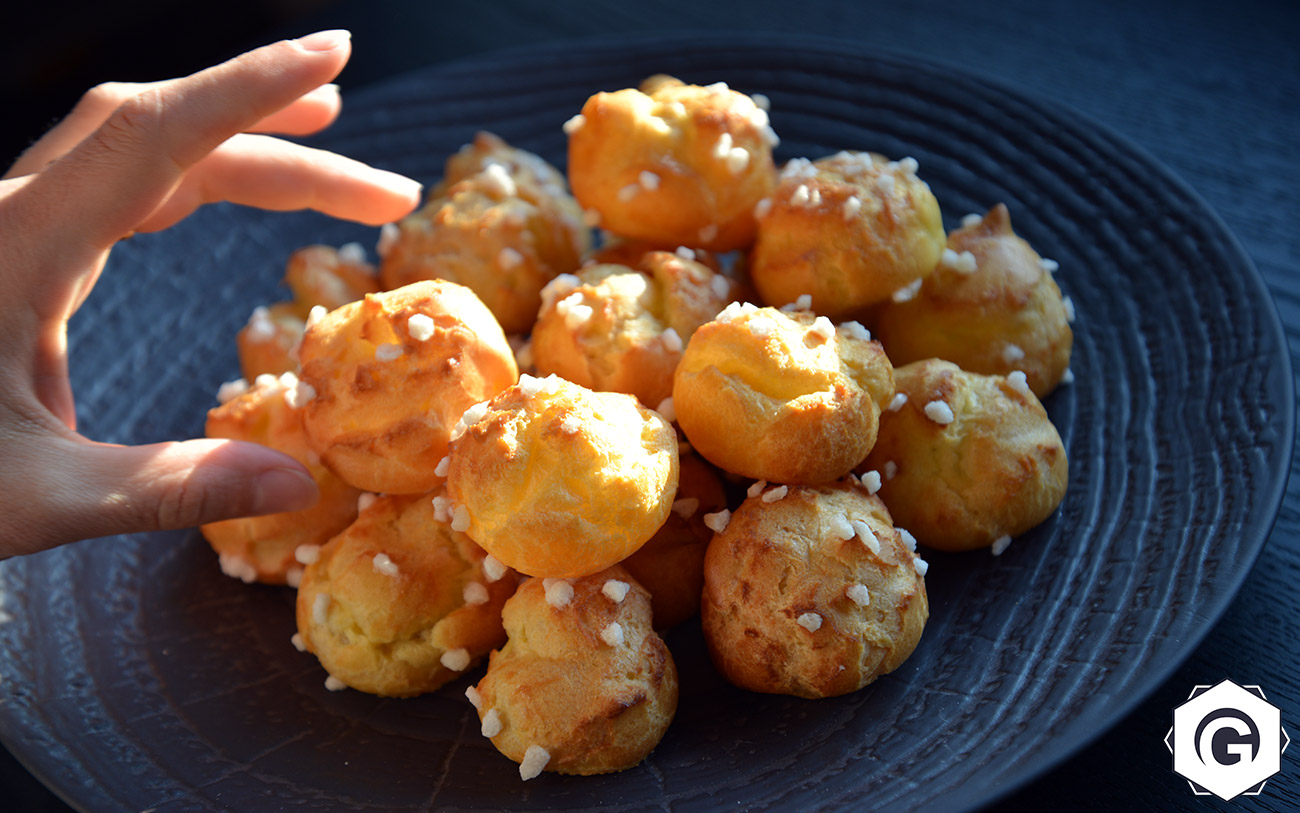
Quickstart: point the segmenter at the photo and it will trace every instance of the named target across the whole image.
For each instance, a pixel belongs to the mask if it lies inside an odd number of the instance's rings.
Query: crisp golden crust
[[[583,260],[583,267],[596,264],[611,264],[647,270],[643,265],[643,261],[649,254],[657,252],[675,253],[702,264],[715,273],[723,273],[723,268],[717,254],[704,249],[662,244],[654,244],[639,240],[628,240],[614,237],[592,252]]]
[[[820,698],[853,692],[896,668],[916,649],[928,615],[927,596],[916,558],[895,528],[883,503],[857,484],[843,483],[819,487],[791,487],[783,498],[766,503],[761,496],[750,497],[735,512],[725,530],[711,541],[705,561],[705,584],[701,609],[703,629],[714,663],[732,683],[754,691]],[[876,554],[851,523],[856,520],[866,524],[880,550]]]
[[[576,226],[582,222],[581,210],[569,192],[567,180],[560,171],[536,154],[511,146],[498,136],[486,131],[478,131],[473,140],[447,159],[443,178],[433,190],[431,197],[441,196],[452,185],[480,174],[494,164],[500,164],[517,186],[517,195],[537,205],[559,206],[563,210],[564,218]]]
[[[313,245],[301,248],[292,254],[286,266],[284,281],[293,293],[296,313],[305,320],[313,307],[320,306],[329,311],[361,298],[367,293],[374,293],[380,290],[375,267],[365,261],[364,255],[358,256],[347,250],[342,251],[326,245]],[[353,248],[359,251],[360,247],[353,244]]]
[[[492,582],[483,571],[484,552],[470,540],[437,519],[430,494],[378,497],[360,514],[357,521],[319,550],[317,560],[306,567],[296,604],[297,626],[306,649],[315,654],[332,677],[355,689],[377,695],[403,697],[430,692],[457,676],[506,639],[499,615],[517,582],[509,571]]]
[[[593,392],[552,375],[546,379],[527,378],[466,415],[464,433],[451,442],[447,480],[450,496],[462,512],[468,534],[495,557],[526,575],[567,578],[589,575],[624,559],[652,537],[668,516],[678,484],[679,468],[676,435],[670,423],[626,394]]]
[[[881,495],[895,519],[925,545],[944,550],[967,550],[988,546],[1001,536],[1017,536],[1043,521],[1059,505],[1068,483],[1068,464],[1063,442],[1039,401],[1027,390],[1018,389],[1004,377],[969,374],[950,363],[932,359],[899,367],[895,372],[898,390],[909,398],[899,410],[882,414],[878,443],[858,470],[896,471],[893,477],[882,477]],[[951,423],[940,424],[925,410],[932,402],[942,402],[952,413]],[[941,419],[948,418],[942,408],[931,408]]]
[[[1073,338],[1061,292],[1036,251],[1013,232],[1006,206],[999,203],[979,222],[954,231],[949,237],[950,261],[941,263],[934,273],[927,277],[916,296],[908,301],[884,303],[874,318],[879,336],[896,363],[903,364],[930,358],[943,358],[970,372],[1005,375],[1019,369],[1026,374],[1032,391],[1041,398],[1054,389],[1069,366]],[[973,261],[974,270],[960,271]],[[972,258],[957,259],[966,251]]]
[[[236,344],[242,373],[245,380],[252,381],[260,375],[277,375],[297,370],[298,364],[293,352],[300,341],[305,327],[303,319],[299,316],[296,302],[282,302],[269,306],[255,308],[246,325],[237,333]]]
[[[764,302],[777,305],[795,301],[802,294],[810,295],[815,312],[836,319],[849,317],[918,281],[934,269],[946,242],[938,203],[926,184],[916,176],[914,161],[890,162],[880,156],[858,152],[842,152],[812,163],[800,158],[787,164],[768,203],[759,206],[757,241],[749,254],[750,276]]]
[[[446,452],[450,431],[466,408],[503,390],[518,378],[514,356],[495,318],[469,289],[441,280],[420,282],[393,291],[371,295],[333,311],[307,329],[300,351],[303,380],[315,389],[315,397],[304,406],[304,421],[311,445],[329,467],[350,483],[369,491],[389,493],[422,493],[440,482],[433,470]],[[424,341],[413,335],[412,320],[416,318],[416,334],[423,319],[429,334]]]
[[[424,207],[400,221],[398,235],[383,257],[381,277],[385,287],[396,288],[418,280],[443,279],[469,287],[480,297],[508,332],[528,332],[539,308],[541,288],[558,273],[575,270],[591,239],[581,220],[580,210],[564,189],[562,179],[538,157],[503,145],[500,150],[472,148],[449,162],[449,170],[465,171],[480,165],[484,170],[438,188]]]
[[[287,375],[283,381],[262,379],[241,396],[209,411],[205,428],[206,437],[250,441],[281,451],[303,464],[316,482],[321,496],[316,504],[304,510],[226,520],[201,526],[201,532],[221,558],[224,571],[243,580],[275,584],[296,583],[302,569],[294,559],[294,550],[300,545],[322,544],[355,520],[360,491],[346,484],[323,465],[307,444],[300,410],[290,407],[285,397],[295,380]]]
[[[597,94],[587,99],[579,119],[569,126],[569,173],[576,197],[583,206],[598,213],[601,227],[616,234],[668,246],[692,246],[722,251],[747,247],[754,237],[753,205],[773,189],[775,173],[770,151],[774,140],[766,114],[747,96],[720,86],[698,87],[667,78],[638,88]]]
[[[672,377],[687,342],[700,325],[710,320],[730,302],[735,289],[729,280],[700,263],[666,252],[650,252],[640,258],[640,271],[623,266],[604,264],[586,267],[573,276],[559,276],[548,285],[532,338],[532,355],[539,373],[554,373],[590,389],[630,393],[652,408],[672,394]]]
[[[698,614],[704,579],[703,564],[706,551],[714,532],[705,525],[705,515],[726,509],[726,497],[720,478],[714,468],[695,454],[682,454],[680,458],[680,477],[672,512],[664,524],[647,543],[622,562],[622,566],[650,593],[655,627],[658,631],[668,629]]]
[[[716,320],[701,327],[688,346],[675,374],[673,400],[678,422],[693,447],[714,464],[735,474],[778,482],[813,484],[838,479],[864,458],[875,441],[879,412],[894,394],[891,364],[878,342],[866,340],[863,333],[842,325],[826,336],[832,325],[805,312],[784,313],[771,308],[755,309],[751,306],[730,306]]]
[[[652,629],[649,595],[621,568],[616,567],[570,582],[572,597],[564,607],[548,603],[543,579],[527,580],[505,607],[502,618],[510,641],[491,656],[487,673],[478,685],[479,716],[490,733],[499,723],[499,731],[491,736],[493,745],[508,758],[522,763],[530,746],[539,746],[549,752],[545,770],[565,774],[589,775],[619,771],[635,766],[657,745],[672,720],[678,700],[678,677],[671,653]],[[621,601],[612,600],[603,590],[611,579],[629,586]],[[611,625],[619,627],[617,638],[608,631]]]

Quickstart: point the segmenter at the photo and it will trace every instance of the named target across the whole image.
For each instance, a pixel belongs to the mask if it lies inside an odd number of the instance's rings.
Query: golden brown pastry
[[[297,371],[298,364],[294,355],[305,327],[303,318],[299,315],[297,305],[292,302],[283,302],[267,306],[260,306],[254,309],[246,325],[237,333],[236,342],[242,374],[247,381],[251,381],[262,375],[278,376],[283,373]]]
[[[964,372],[952,363],[932,359],[900,367],[894,372],[899,394],[895,403],[881,416],[879,436],[875,448],[859,468],[874,483],[880,483],[879,494],[896,520],[927,546],[952,551],[986,547],[1002,539],[1000,546],[1043,521],[1059,505],[1068,484],[1067,456],[1060,437],[1023,375],[987,376]]]
[[[643,263],[649,253],[664,252],[674,253],[683,259],[701,263],[714,273],[723,273],[723,268],[717,254],[704,249],[648,243],[644,241],[618,239],[611,240],[589,254],[583,261],[582,267],[599,264],[613,264],[646,270]]]
[[[294,252],[287,263],[284,281],[293,292],[296,310],[300,318],[307,319],[313,307],[323,307],[327,312],[380,290],[376,268],[367,262],[364,251],[358,243],[350,243],[337,249],[324,245],[307,246]]]
[[[627,89],[590,96],[580,113],[564,126],[569,135],[568,168],[575,195],[584,208],[598,212],[600,227],[616,234],[661,245],[698,247],[721,251],[747,247],[754,237],[754,204],[771,192],[776,177],[770,151],[776,140],[765,113],[746,95],[728,89],[724,82],[702,88],[663,76],[650,78],[640,89]]]
[[[676,435],[670,423],[626,394],[595,392],[551,375],[544,379],[524,375],[518,384],[489,401],[467,410],[451,440],[447,473],[448,492],[455,504],[455,525],[499,560],[527,575],[565,578],[589,575],[624,559],[651,538],[669,515],[678,484],[679,468]]]
[[[795,301],[801,295],[811,295],[813,311],[837,320],[856,315],[868,306],[906,292],[934,269],[946,242],[939,207],[928,186],[916,176],[916,161],[908,157],[896,162],[866,152],[841,152],[814,162],[796,158],[786,165],[774,194],[757,205],[758,235],[749,257],[749,274],[763,301],[776,306]]]
[[[294,642],[316,655],[330,676],[328,688],[348,686],[375,695],[403,697],[429,692],[457,677],[506,639],[500,619],[501,609],[516,587],[515,575],[485,562],[485,553],[466,537],[438,519],[432,493],[374,498],[351,526],[322,547],[299,548],[297,556],[308,563],[298,595],[296,612],[299,635]]]
[[[733,684],[755,691],[819,698],[854,692],[897,668],[915,649],[929,614],[923,576],[928,566],[914,554],[907,536],[895,528],[883,503],[852,480],[830,485],[756,488],[711,542],[706,556],[701,622],[714,663]]]
[[[622,568],[616,567],[572,581],[534,578],[526,581],[506,604],[502,617],[510,641],[491,656],[486,676],[466,693],[478,710],[482,732],[503,755],[520,764],[521,779],[531,779],[544,770],[564,774],[588,775],[620,771],[637,765],[659,742],[675,714],[678,697],[678,677],[671,654],[652,628],[649,596]]]
[[[298,511],[226,520],[201,526],[201,532],[218,554],[224,573],[244,581],[296,586],[303,570],[293,557],[298,545],[320,545],[354,521],[361,492],[336,477],[309,448],[303,427],[299,399],[303,393],[293,372],[277,377],[262,375],[250,388],[243,380],[222,387],[226,402],[208,412],[205,430],[206,437],[251,441],[285,453],[304,465],[317,483],[321,498],[314,506]]]
[[[494,317],[469,289],[446,281],[424,281],[384,293],[371,295],[330,312],[308,328],[301,346],[302,379],[314,392],[304,406],[304,420],[310,443],[327,465],[349,483],[369,491],[389,493],[423,493],[441,481],[433,471],[446,452],[450,431],[468,406],[491,397],[517,380],[514,355]]]
[[[471,141],[446,160],[443,178],[433,190],[433,196],[440,196],[452,185],[480,174],[495,164],[500,164],[518,186],[518,194],[536,205],[554,205],[564,209],[566,220],[581,224],[583,213],[569,193],[567,179],[560,171],[536,154],[511,146],[503,139],[488,131],[479,131]]]
[[[538,157],[499,144],[501,148],[473,148],[449,161],[449,170],[464,171],[478,164],[483,170],[438,189],[423,208],[399,222],[396,235],[380,244],[384,246],[381,276],[384,285],[392,289],[423,279],[443,279],[467,286],[479,296],[509,333],[528,332],[539,308],[541,288],[559,273],[575,270],[591,239],[577,206],[564,189],[562,179]]]
[[[674,253],[657,251],[642,255],[638,271],[621,265],[601,264],[587,267],[572,275],[562,275],[549,283],[532,337],[532,357],[540,374],[554,373],[590,389],[628,393],[637,396],[643,404],[653,407],[672,394],[673,375],[687,342],[700,325],[712,319],[732,300],[734,285],[726,278],[700,263]]]
[[[672,401],[679,424],[693,447],[709,461],[731,473],[790,484],[827,482],[843,476],[865,457],[875,440],[879,413],[895,393],[890,363],[880,345],[855,321],[836,327],[828,319],[805,312],[787,312],[734,303],[696,332],[676,371]]]
[[[1066,304],[1044,261],[1028,243],[1013,233],[1006,205],[998,204],[981,219],[952,232],[937,271],[927,277],[915,296],[904,301],[884,303],[874,317],[879,336],[895,363],[902,364],[939,357],[971,372],[1004,375],[1017,370],[1024,372],[1034,393],[1042,398],[1056,386],[1069,366],[1072,343]]]
[[[703,583],[703,563],[708,544],[713,535],[709,517],[726,510],[726,495],[716,470],[695,454],[681,454],[679,484],[672,510],[664,524],[647,543],[622,562],[622,566],[650,593],[655,629],[666,630],[698,614]]]

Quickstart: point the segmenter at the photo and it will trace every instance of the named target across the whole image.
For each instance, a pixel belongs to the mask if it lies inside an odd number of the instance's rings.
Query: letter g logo
[[[1253,761],[1259,751],[1260,741],[1259,731],[1254,722],[1237,709],[1221,708],[1206,715],[1197,728],[1195,738],[1196,752],[1202,763],[1209,763],[1207,756],[1219,765],[1234,765],[1243,760]],[[1228,732],[1235,732],[1238,736],[1233,738]]]
[[[1174,724],[1164,739],[1173,756],[1173,770],[1188,780],[1197,795],[1215,795],[1225,800],[1261,792],[1266,780],[1280,771],[1280,759],[1290,740],[1282,726],[1280,710],[1266,700],[1259,686],[1242,687],[1228,679],[1214,686],[1197,686],[1187,701],[1174,710]]]

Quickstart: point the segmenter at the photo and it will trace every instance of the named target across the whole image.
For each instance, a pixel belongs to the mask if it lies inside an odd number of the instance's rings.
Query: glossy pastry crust
[[[201,526],[201,532],[221,558],[222,568],[228,574],[246,581],[296,585],[303,567],[293,558],[298,545],[321,545],[356,519],[359,490],[348,485],[326,468],[308,445],[300,409],[294,407],[298,379],[291,373],[278,378],[263,376],[243,394],[208,412],[204,436],[253,442],[287,454],[305,466],[317,484],[321,496],[315,505],[299,511],[230,519]]]
[[[948,362],[929,360],[897,368],[895,377],[899,392],[908,396],[905,405],[882,415],[877,444],[859,470],[881,473],[880,495],[897,521],[912,532],[922,544],[943,550],[956,551],[986,547],[1002,536],[1016,537],[1045,520],[1059,505],[1068,484],[1068,462],[1063,442],[1043,407],[1022,378],[971,374]]]
[[[304,422],[312,447],[332,470],[348,482],[364,490],[385,493],[423,493],[441,482],[433,471],[446,452],[451,429],[468,406],[491,397],[516,381],[517,373],[514,356],[497,321],[471,290],[442,280],[420,282],[392,291],[371,295],[331,312],[307,329],[300,351],[303,381],[313,389],[313,397],[304,404]]]
[[[892,367],[879,343],[868,339],[866,331],[855,323],[835,327],[826,319],[807,312],[786,312],[749,305],[733,305],[697,331],[676,371],[672,398],[678,422],[693,447],[708,460],[726,471],[756,479],[792,484],[829,482],[843,476],[865,457],[875,441],[880,411],[894,394]]]
[[[554,373],[590,389],[630,393],[652,408],[672,394],[673,376],[686,344],[699,326],[710,320],[731,301],[736,287],[725,277],[694,260],[670,252],[653,251],[641,255],[636,269],[621,265],[602,264],[586,267],[573,275],[562,275],[549,283],[532,337],[533,359],[540,374]]]
[[[857,483],[847,481],[823,487],[792,486],[777,500],[771,488],[746,499],[708,548],[701,613],[704,632],[714,664],[734,684],[753,691],[817,698],[852,693],[898,667],[916,649],[929,613],[923,575],[924,567],[895,528],[883,503]]]
[[[426,205],[400,222],[396,236],[385,248],[380,275],[385,286],[392,289],[423,279],[443,279],[469,287],[482,299],[508,333],[528,332],[539,308],[541,288],[557,274],[574,270],[590,244],[590,233],[581,221],[581,211],[568,193],[561,175],[536,155],[510,147],[496,137],[481,133],[473,145],[449,159],[447,180],[433,191]]]
[[[815,312],[837,320],[857,316],[866,308],[908,288],[934,270],[946,241],[938,203],[927,185],[917,176],[915,160],[890,161],[879,155],[863,152],[842,152],[818,160],[794,159],[783,168],[777,188],[767,201],[758,205],[758,237],[749,255],[749,274],[763,301],[776,306],[795,301],[801,295],[810,295]]]
[[[671,653],[652,628],[649,595],[621,568],[617,567],[560,585],[537,578],[526,581],[504,608],[503,619],[510,642],[491,656],[487,672],[476,688],[480,721],[495,747],[508,758],[523,763],[531,747],[545,749],[545,770],[565,774],[590,775],[624,770],[638,764],[660,741],[674,715],[678,698],[678,677]]]
[[[597,572],[624,559],[652,537],[668,516],[678,484],[679,468],[676,434],[669,422],[628,395],[593,391],[551,375],[544,380],[525,375],[517,385],[467,412],[450,447],[447,485],[465,531],[496,558],[525,574],[546,577],[578,577]]]
[[[1005,375],[1017,370],[1024,372],[1034,393],[1042,398],[1056,387],[1069,365],[1073,338],[1066,304],[1045,262],[1029,244],[1013,232],[1007,207],[1000,203],[978,221],[951,233],[943,259],[914,297],[904,302],[886,302],[873,318],[879,337],[896,363],[904,364],[929,358],[942,358],[970,372]]]
[[[429,692],[460,675],[506,639],[499,615],[517,582],[509,571],[493,580],[485,574],[483,550],[439,519],[432,499],[436,494],[376,497],[361,513],[357,521],[317,551],[303,551],[300,558],[315,559],[305,570],[296,605],[298,630],[306,650],[315,654],[331,677],[354,689],[383,696],[404,697]]]
[[[569,125],[569,176],[579,203],[599,214],[599,226],[615,234],[663,245],[697,247],[721,251],[747,247],[754,238],[753,205],[772,191],[776,175],[770,151],[776,140],[765,113],[749,97],[719,84],[704,87],[684,84],[670,77],[658,76],[647,80],[640,88],[593,95]]]

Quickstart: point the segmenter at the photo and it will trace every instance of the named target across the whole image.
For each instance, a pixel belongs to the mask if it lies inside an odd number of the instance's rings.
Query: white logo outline
[[[1187,700],[1174,709],[1174,722],[1163,740],[1173,757],[1173,770],[1187,781],[1196,796],[1215,795],[1227,802],[1239,795],[1255,796],[1261,793],[1268,779],[1280,772],[1282,757],[1291,740],[1281,722],[1281,710],[1268,701],[1260,685],[1240,685],[1227,678],[1216,685],[1200,684],[1194,686]]]

